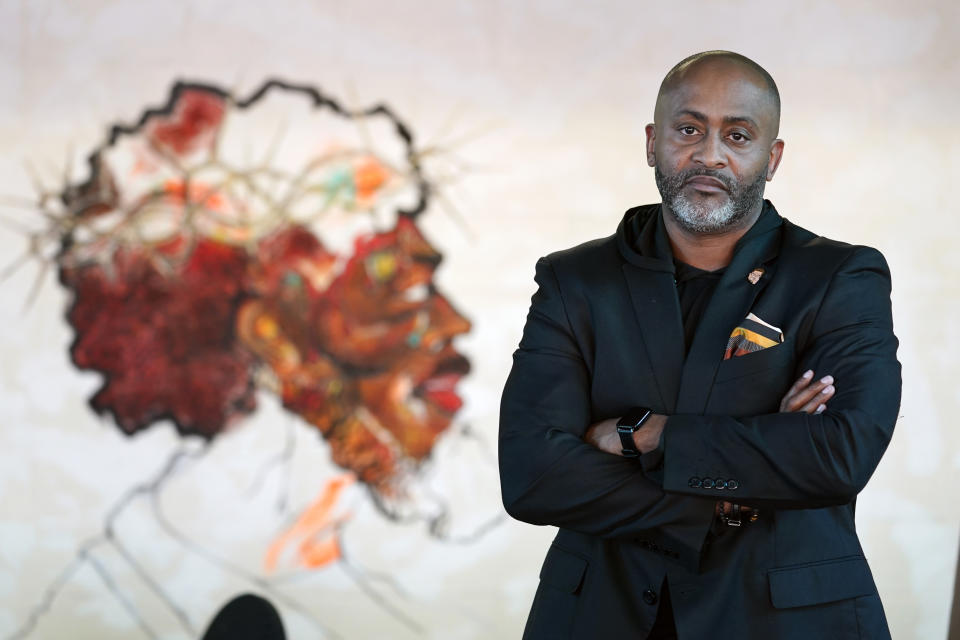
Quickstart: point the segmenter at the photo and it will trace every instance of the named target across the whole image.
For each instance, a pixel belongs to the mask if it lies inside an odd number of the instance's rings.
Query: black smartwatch
[[[622,454],[626,457],[636,458],[640,456],[640,453],[636,447],[633,438],[633,434],[640,429],[653,413],[653,410],[647,407],[634,407],[628,411],[621,417],[616,426],[622,445]]]

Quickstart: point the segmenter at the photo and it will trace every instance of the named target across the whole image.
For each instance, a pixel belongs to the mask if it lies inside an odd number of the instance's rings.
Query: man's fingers
[[[833,376],[828,375],[803,387],[795,393],[786,395],[781,403],[781,411],[788,412],[796,412],[800,411],[812,413],[821,405],[831,398],[835,392]]]
[[[786,395],[790,396],[794,395],[809,385],[813,378],[814,372],[813,370],[808,370],[797,380],[788,391]]]
[[[832,396],[835,390],[833,385],[834,379],[830,374],[821,378],[798,393],[791,401],[792,411],[813,412],[817,407]]]
[[[813,414],[822,412],[826,407],[826,402],[835,394],[835,387],[831,384],[827,384],[819,392],[812,395],[813,396],[796,411],[809,413]]]
[[[795,395],[808,386],[813,377],[813,370],[807,370],[801,377],[797,379],[781,400],[780,407],[780,412],[790,412],[789,405],[790,401]]]

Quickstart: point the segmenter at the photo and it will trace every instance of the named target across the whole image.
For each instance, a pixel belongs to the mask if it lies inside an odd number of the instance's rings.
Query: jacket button
[[[688,479],[688,486],[692,488],[701,488],[701,479],[695,476]]]
[[[652,605],[656,604],[658,599],[657,595],[652,589],[648,589],[643,592],[642,597],[645,603]]]
[[[726,484],[726,488],[730,490],[736,490],[739,486],[738,482],[734,479],[729,479]]]
[[[719,478],[715,480],[715,488],[719,490],[724,490],[727,486],[727,482],[724,480]]]
[[[714,487],[714,480],[711,478],[704,478],[702,481],[702,487],[706,489],[710,489]]]

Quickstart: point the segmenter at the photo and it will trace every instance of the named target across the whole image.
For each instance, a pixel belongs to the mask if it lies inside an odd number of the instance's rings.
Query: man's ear
[[[654,167],[656,163],[655,150],[655,136],[656,138],[655,125],[652,123],[648,123],[645,128],[646,138],[646,154],[648,166]]]
[[[766,180],[771,182],[781,160],[785,143],[783,140],[778,138],[773,141],[768,158],[768,165],[766,175]]]

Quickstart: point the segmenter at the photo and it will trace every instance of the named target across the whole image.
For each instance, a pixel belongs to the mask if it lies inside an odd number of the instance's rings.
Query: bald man
[[[707,51],[680,61],[664,78],[646,134],[646,153],[663,202],[628,209],[614,234],[541,257],[536,264],[536,290],[501,401],[499,448],[502,497],[508,513],[522,522],[559,527],[544,563],[523,638],[765,639],[890,638],[883,609],[855,530],[854,504],[887,447],[899,409],[901,381],[891,317],[889,269],[878,250],[823,238],[784,219],[763,195],[782,158],[785,143],[779,138],[780,96],[772,77],[754,61],[730,51]]]

